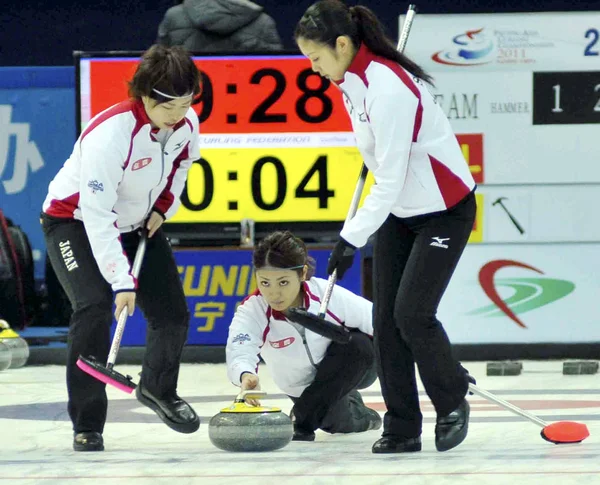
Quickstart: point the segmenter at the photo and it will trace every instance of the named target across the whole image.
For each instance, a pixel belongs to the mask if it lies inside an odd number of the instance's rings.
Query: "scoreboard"
[[[194,57],[202,78],[201,102],[194,106],[200,123],[201,158],[192,166],[182,198],[182,206],[171,222],[177,223],[237,223],[244,218],[273,223],[301,222],[305,223],[340,222],[344,220],[362,163],[339,91],[310,69],[309,63],[302,55],[278,55],[216,56]],[[94,115],[127,97],[127,83],[135,70],[139,57],[106,54],[102,57],[81,55],[78,59],[81,127],[85,125]]]
[[[339,90],[311,70],[309,61],[299,54],[272,53],[268,55],[205,55],[194,58],[202,77],[201,102],[194,106],[200,122],[201,158],[192,165],[179,211],[169,223],[182,233],[215,233],[214,229],[235,230],[242,219],[253,219],[258,231],[284,227],[305,228],[305,236],[320,233],[334,235],[338,233],[346,216],[362,163]],[[141,53],[78,53],[76,55],[78,126],[81,130],[94,115],[127,97],[127,82],[133,75]],[[460,132],[458,138],[476,181],[483,181],[482,136]],[[373,180],[370,174],[363,195],[363,200]]]

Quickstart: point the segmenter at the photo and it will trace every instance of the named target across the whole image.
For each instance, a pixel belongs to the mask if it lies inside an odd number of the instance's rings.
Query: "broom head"
[[[586,424],[568,421],[561,421],[547,425],[541,432],[541,436],[547,441],[557,444],[577,443],[582,441],[590,435],[589,431]]]
[[[127,393],[132,393],[137,386],[132,380],[132,376],[125,376],[121,374],[113,369],[108,369],[93,358],[87,358],[80,356],[77,362],[77,366],[83,371],[100,381],[113,386]]]
[[[284,312],[286,317],[290,320],[300,325],[313,332],[330,339],[335,342],[341,344],[347,344],[351,339],[351,332],[346,328],[328,321],[316,315],[310,313],[306,310],[301,308],[290,308]]]

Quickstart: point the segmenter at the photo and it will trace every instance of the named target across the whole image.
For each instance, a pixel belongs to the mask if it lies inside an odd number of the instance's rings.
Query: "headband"
[[[259,268],[255,268],[255,270],[260,270],[262,269],[270,271],[273,270],[293,270],[300,269],[305,267],[305,263],[301,265],[284,268],[268,266],[269,265]]]
[[[160,91],[155,88],[153,88],[153,91],[158,94],[166,98],[171,99],[181,99],[188,98],[193,96],[193,93],[188,94],[181,96],[174,96],[166,94]]]

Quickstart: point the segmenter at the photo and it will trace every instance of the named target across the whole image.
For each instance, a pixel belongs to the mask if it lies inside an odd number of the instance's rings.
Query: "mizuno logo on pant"
[[[445,241],[449,241],[451,239],[449,238],[432,237],[432,241],[429,246],[433,246],[447,249],[449,246],[446,244],[444,244]]]

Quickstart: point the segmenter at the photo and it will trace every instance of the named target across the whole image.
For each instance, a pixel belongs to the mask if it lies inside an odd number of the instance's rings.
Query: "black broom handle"
[[[117,325],[111,346],[107,362],[107,369],[113,369],[122,338],[128,314],[128,309],[126,306],[120,313]],[[137,280],[143,260],[146,248],[148,235],[148,230],[143,227],[140,239],[132,267],[132,275]]]

